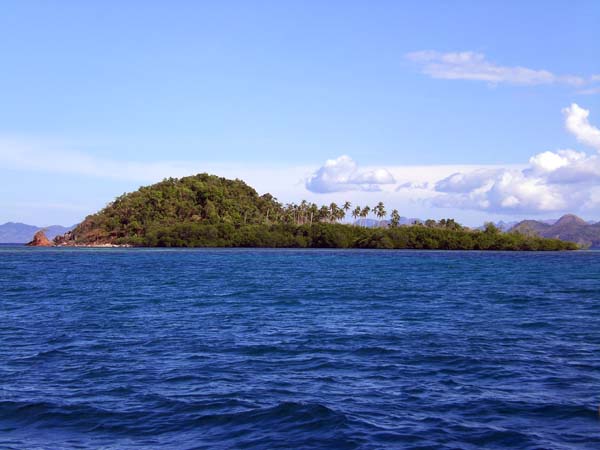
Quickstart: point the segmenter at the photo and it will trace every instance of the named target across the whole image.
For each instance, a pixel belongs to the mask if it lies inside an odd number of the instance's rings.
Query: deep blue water
[[[173,448],[462,448],[600,448],[600,252],[536,253],[373,251],[58,249],[1,247],[0,252],[0,448]]]

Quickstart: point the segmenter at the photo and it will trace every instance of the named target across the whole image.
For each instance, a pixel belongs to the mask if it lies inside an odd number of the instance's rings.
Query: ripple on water
[[[143,250],[11,249],[3,246],[0,265],[0,448],[141,448],[464,448],[600,448],[600,296],[600,252],[532,253],[246,250]]]

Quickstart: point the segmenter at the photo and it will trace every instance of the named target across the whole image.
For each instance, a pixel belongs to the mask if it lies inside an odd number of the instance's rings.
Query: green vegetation
[[[336,248],[509,250],[564,250],[577,248],[574,244],[552,239],[546,239],[514,233],[502,233],[490,223],[483,231],[471,230],[461,226],[452,219],[432,220],[409,226],[400,226],[400,216],[397,210],[392,211],[389,222],[381,222],[383,226],[366,228],[366,220],[371,212],[381,221],[388,216],[382,201],[373,207],[354,206],[345,201],[341,208],[336,203],[320,206],[304,201],[299,204],[282,205],[270,194],[259,196],[255,190],[240,180],[230,180],[206,174],[201,174],[180,179],[169,179],[121,196],[98,213],[89,216],[71,232],[55,240],[57,244],[72,245],[127,244],[137,246],[190,247],[269,247]],[[349,212],[359,225],[339,224]]]

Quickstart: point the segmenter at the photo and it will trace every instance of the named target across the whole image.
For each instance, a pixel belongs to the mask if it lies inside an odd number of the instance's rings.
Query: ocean
[[[197,449],[206,448],[289,449],[320,448],[343,449],[401,449],[600,448],[600,252],[528,253],[403,251],[214,249],[184,250],[156,249],[48,249],[2,246],[0,250],[0,449]]]

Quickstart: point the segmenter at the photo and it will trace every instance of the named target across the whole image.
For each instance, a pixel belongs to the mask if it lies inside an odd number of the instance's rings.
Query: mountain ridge
[[[52,240],[56,237],[64,234],[74,228],[75,225],[68,227],[60,225],[52,225],[44,227],[17,222],[10,221],[0,225],[0,243],[5,244],[24,244],[31,241],[36,233],[39,231],[44,230],[48,239]]]
[[[557,239],[575,243],[581,246],[591,248],[600,248],[600,222],[591,223],[573,214],[565,214],[554,223],[550,224],[541,221],[528,219],[520,222],[510,229],[511,232],[515,232],[529,236],[534,236]]]

